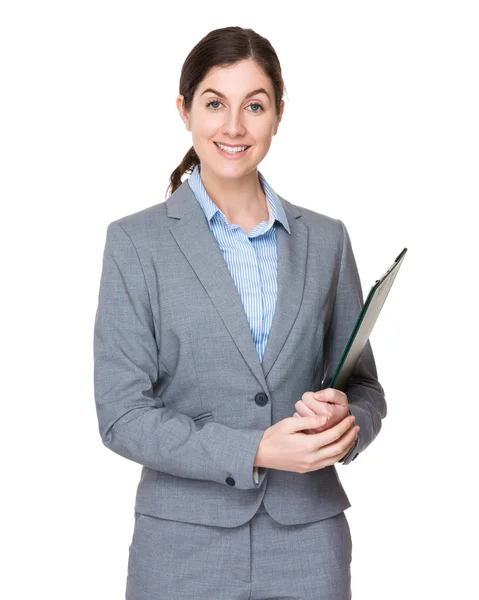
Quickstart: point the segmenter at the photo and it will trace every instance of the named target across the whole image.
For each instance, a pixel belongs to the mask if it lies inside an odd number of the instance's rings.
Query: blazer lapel
[[[301,305],[305,282],[309,228],[300,220],[301,214],[296,207],[278,195],[286,213],[291,231],[291,235],[281,226],[276,227],[278,261],[277,262],[277,296],[274,314],[262,362],[262,367],[266,378],[286,341],[296,318]]]
[[[186,180],[166,201],[168,214],[173,220],[170,230],[178,245],[198,277],[223,321],[238,349],[263,388],[268,389],[266,378],[285,343],[295,320],[301,304],[305,280],[305,271],[308,242],[308,228],[300,219],[301,213],[294,205],[281,198],[291,229],[291,236],[281,225],[276,228],[278,251],[277,276],[278,284],[275,310],[269,335],[262,362],[259,359],[241,299],[240,295],[214,236],[209,227],[203,211],[187,182]]]

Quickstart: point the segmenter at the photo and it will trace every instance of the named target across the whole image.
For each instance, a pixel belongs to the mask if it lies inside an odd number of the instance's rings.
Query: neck
[[[200,176],[204,187],[208,195],[215,204],[223,213],[230,224],[244,221],[248,219],[253,219],[266,220],[268,217],[268,209],[266,196],[260,182],[257,169],[239,179],[230,179],[226,178],[220,179],[212,172],[207,169],[202,167],[200,170]]]

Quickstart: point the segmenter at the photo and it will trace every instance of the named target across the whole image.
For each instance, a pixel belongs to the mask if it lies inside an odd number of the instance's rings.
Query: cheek
[[[202,122],[200,126],[196,128],[193,134],[201,143],[206,143],[216,138],[218,134],[219,127],[218,123],[217,123],[212,120],[208,120]]]
[[[257,142],[267,146],[271,145],[273,134],[273,128],[274,126],[272,122],[267,122],[269,123],[264,123],[255,130],[252,131]]]
[[[257,145],[261,148],[262,153],[265,154],[267,153],[270,147],[272,142],[272,138],[270,132],[262,132],[261,135],[255,136],[255,140]]]

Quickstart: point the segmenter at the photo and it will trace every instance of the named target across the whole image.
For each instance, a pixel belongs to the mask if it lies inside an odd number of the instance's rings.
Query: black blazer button
[[[227,477],[226,479],[226,483],[231,486],[234,486],[235,484],[235,480],[231,477]]]
[[[268,396],[264,393],[261,392],[256,394],[255,399],[256,404],[260,406],[265,406],[268,402]]]

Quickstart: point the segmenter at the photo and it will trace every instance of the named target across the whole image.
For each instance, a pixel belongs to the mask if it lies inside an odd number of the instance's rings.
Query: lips
[[[251,146],[243,144],[233,145],[226,144],[219,142],[215,142],[214,141],[215,145],[221,144],[223,146],[230,148],[246,147],[246,149],[250,147]]]
[[[222,157],[226,159],[231,161],[240,160],[244,156],[245,156],[251,146],[246,146],[244,150],[239,150],[230,152],[222,149],[220,147],[216,142],[214,142],[215,146]],[[228,146],[229,148],[233,148],[232,146]],[[235,146],[238,148],[243,146]]]

